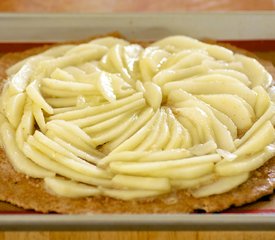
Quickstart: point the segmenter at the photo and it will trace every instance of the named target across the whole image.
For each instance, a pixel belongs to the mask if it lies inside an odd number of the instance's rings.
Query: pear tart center
[[[153,197],[182,189],[187,190],[195,197],[203,197],[227,192],[246,181],[250,177],[250,172],[256,170],[275,155],[274,106],[274,90],[272,77],[257,60],[234,52],[221,46],[208,44],[183,36],[173,36],[158,41],[145,48],[121,39],[111,37],[101,38],[83,44],[58,46],[19,62],[7,69],[8,78],[1,94],[1,130],[2,144],[11,163],[16,170],[31,177],[44,179],[45,187],[50,193],[66,197],[86,197],[100,195],[126,200]]]

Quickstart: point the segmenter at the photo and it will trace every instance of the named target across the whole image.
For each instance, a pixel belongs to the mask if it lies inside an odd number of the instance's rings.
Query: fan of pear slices
[[[1,125],[0,130],[3,146],[11,164],[15,170],[30,177],[44,179],[45,188],[52,194],[75,198],[101,195],[124,200],[129,200],[154,197],[174,191],[185,189],[196,198],[227,192],[248,180],[252,171],[256,170],[275,155],[274,107],[275,95],[272,77],[256,59],[235,53],[221,46],[208,44],[185,36],[172,36],[153,43],[145,48],[137,44],[132,44],[122,39],[111,37],[99,38],[83,44],[70,44],[57,46],[19,62],[7,69],[7,78],[1,96]]]

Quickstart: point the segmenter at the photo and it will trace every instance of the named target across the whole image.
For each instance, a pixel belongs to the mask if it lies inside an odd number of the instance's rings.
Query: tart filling
[[[221,46],[208,44],[183,36],[173,36],[156,42],[145,48],[114,37],[100,38],[83,44],[58,46],[19,62],[7,70],[8,78],[3,88],[1,99],[1,130],[2,144],[11,163],[16,170],[31,177],[44,179],[45,188],[51,193],[60,196],[76,198],[101,195],[124,200],[128,200],[152,197],[186,188],[196,198],[227,192],[248,180],[252,171],[256,170],[275,155],[274,107],[275,95],[272,77],[256,59],[235,53]]]

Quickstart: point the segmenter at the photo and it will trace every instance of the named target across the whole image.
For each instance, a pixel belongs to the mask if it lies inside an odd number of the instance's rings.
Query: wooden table
[[[273,0],[195,0],[183,1],[185,0],[161,0],[163,1],[154,0],[84,0],[0,0],[0,11],[3,12],[147,12],[180,11],[184,10],[197,11],[228,11],[243,10],[247,11],[260,10],[275,10],[275,1]],[[202,232],[198,231],[186,232],[174,232],[170,231],[156,232],[143,231],[139,232],[133,231],[131,232],[125,231],[123,232],[0,232],[0,240],[15,240],[31,239],[42,240],[91,239],[95,240],[99,239],[103,240],[116,239],[129,239],[134,240],[138,239],[157,240],[166,240],[170,239],[177,240],[182,239],[195,240],[206,239],[210,240],[219,239],[248,239],[252,240],[275,239],[275,232]]]

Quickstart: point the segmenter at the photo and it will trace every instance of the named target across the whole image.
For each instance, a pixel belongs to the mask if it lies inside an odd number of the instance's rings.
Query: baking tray
[[[0,14],[0,51],[7,49],[7,46],[17,46],[22,45],[26,47],[37,44],[64,41],[79,40],[102,34],[118,31],[129,39],[151,41],[171,35],[182,34],[201,39],[213,39],[241,44],[260,51],[275,51],[275,12],[244,12],[212,13],[202,12],[196,13],[180,12],[182,13],[140,14],[125,13],[120,14]],[[275,230],[275,199],[274,194],[268,198],[243,208],[235,208],[220,214],[138,214],[87,214],[77,215],[43,214],[19,210],[7,211],[0,209],[0,230],[251,230]]]

